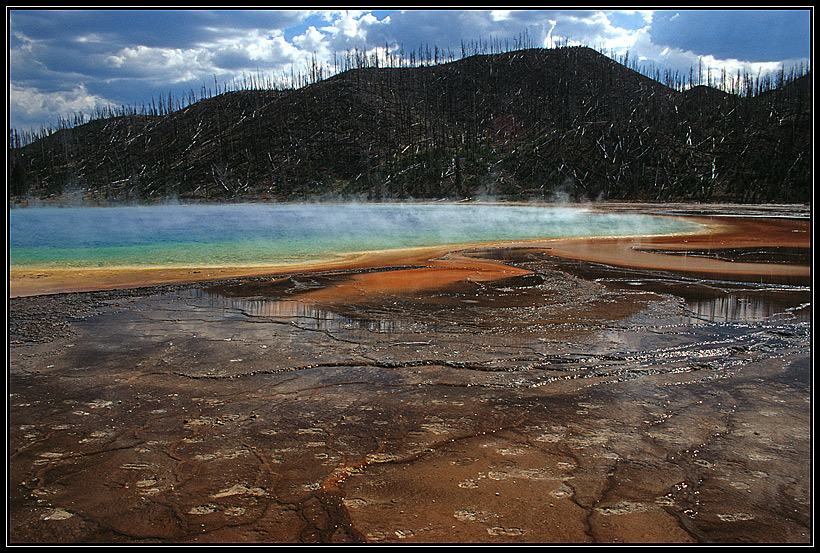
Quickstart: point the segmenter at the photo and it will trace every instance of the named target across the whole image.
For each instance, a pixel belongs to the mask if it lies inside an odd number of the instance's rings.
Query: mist
[[[102,266],[108,264],[209,266],[281,263],[338,256],[345,253],[429,246],[470,244],[587,236],[616,236],[677,233],[694,230],[693,225],[678,219],[627,213],[607,213],[592,208],[555,204],[550,205],[461,203],[402,203],[380,204],[347,202],[343,203],[267,204],[176,204],[106,207],[39,207],[10,210],[9,243],[12,266],[45,263]]]

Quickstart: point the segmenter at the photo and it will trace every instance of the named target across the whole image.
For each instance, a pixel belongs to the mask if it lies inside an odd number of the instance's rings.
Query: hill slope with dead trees
[[[584,46],[471,55],[455,60],[411,66],[362,62],[327,79],[315,76],[297,90],[252,85],[182,102],[169,96],[148,108],[112,111],[28,138],[11,131],[8,168],[10,202],[80,192],[88,202],[153,201],[174,198],[184,201],[360,199],[364,200],[468,198],[683,201],[804,202],[811,201],[811,74],[785,75],[763,84],[744,75],[724,76],[722,90],[671,74],[645,74]]]

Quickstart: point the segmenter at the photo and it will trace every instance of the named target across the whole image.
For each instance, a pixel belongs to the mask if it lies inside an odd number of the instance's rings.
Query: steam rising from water
[[[490,204],[232,204],[228,205],[169,205],[93,208],[85,207],[12,209],[9,214],[9,256],[12,267],[195,266],[227,266],[281,264],[330,259],[345,253],[436,245],[467,244],[562,237],[673,234],[698,230],[698,225],[678,219],[636,214],[610,213],[571,207],[521,206]]]

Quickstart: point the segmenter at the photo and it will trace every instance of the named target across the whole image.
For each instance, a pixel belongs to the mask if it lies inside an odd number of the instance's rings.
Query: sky
[[[387,48],[394,54],[418,49],[422,44],[461,56],[461,44],[492,39],[512,45],[524,35],[532,47],[551,47],[562,44],[590,46],[607,55],[629,54],[629,59],[664,70],[669,69],[686,74],[698,64],[736,74],[738,69],[753,75],[800,65],[809,67],[813,51],[811,27],[814,14],[810,8],[787,10],[447,10],[443,9],[377,10],[127,10],[38,10],[7,8],[8,67],[8,125],[21,131],[56,125],[58,117],[70,119],[76,113],[89,115],[106,106],[141,106],[163,96],[183,97],[219,83],[241,82],[243,76],[258,75],[285,86],[292,71],[304,73],[313,59],[328,70],[332,69],[334,54]]]

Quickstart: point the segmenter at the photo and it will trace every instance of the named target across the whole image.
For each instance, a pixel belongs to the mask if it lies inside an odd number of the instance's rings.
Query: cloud
[[[405,49],[412,50],[424,45],[435,46],[460,52],[461,42],[482,41],[493,39],[507,39],[511,43],[526,30],[532,30],[539,36],[545,25],[549,26],[550,11],[508,11],[500,12],[488,10],[408,10],[393,14],[390,18],[390,25],[380,29],[382,42],[404,45]]]
[[[560,14],[556,21],[556,26],[553,32],[553,37],[565,39],[571,43],[582,44],[593,47],[621,52],[627,50],[635,43],[637,36],[646,24],[644,17],[629,17],[618,12],[609,12],[597,11],[574,14]]]
[[[37,89],[29,87],[22,87],[10,82],[9,87],[9,110],[17,115],[18,121],[26,124],[18,127],[36,128],[46,120],[46,116],[52,116],[58,114],[66,118],[77,113],[88,115],[98,108],[102,108],[113,103],[108,99],[91,94],[81,83],[71,90],[64,90],[49,92],[43,92]]]
[[[66,109],[108,101],[115,105],[138,105],[162,94],[184,95],[216,80],[223,83],[257,73],[281,83],[291,71],[304,72],[315,57],[320,66],[334,67],[334,56],[356,49],[367,53],[386,46],[395,54],[417,51],[420,47],[460,55],[462,45],[493,42],[505,49],[519,48],[526,33],[526,46],[549,47],[563,43],[588,45],[610,55],[630,51],[630,57],[683,72],[705,60],[709,64],[767,70],[774,63],[795,59],[808,61],[810,48],[810,15],[808,10],[789,11],[743,10],[722,11],[548,10],[415,10],[395,11],[349,10],[9,10],[9,81],[17,96],[9,112],[13,127],[41,112],[45,122],[57,119],[48,109]]]
[[[387,42],[394,46],[394,41],[389,38],[389,34],[386,30],[396,26],[393,14],[381,20],[371,13],[362,11],[339,11],[326,13],[323,23],[316,28],[321,34],[321,38],[317,36],[313,37],[322,41],[325,49],[330,52],[343,52],[356,49],[365,50],[383,46]]]
[[[650,30],[650,36],[653,43],[692,52],[699,56],[710,56],[716,60],[731,59],[747,62],[775,62],[786,60],[806,59],[810,57],[811,17],[809,10],[685,10],[655,12]]]
[[[11,10],[9,22],[9,81],[14,87],[14,98],[10,106],[10,123],[14,126],[30,123],[39,113],[43,118],[35,126],[77,109],[97,107],[101,103],[114,105],[147,103],[150,98],[173,91],[178,96],[212,82],[215,77],[223,83],[249,72],[279,70],[298,58],[299,48],[282,38],[285,29],[302,21],[306,12],[278,11],[256,11],[102,10],[28,11]]]
[[[111,70],[107,72],[107,78],[118,81],[140,79],[154,86],[167,88],[178,83],[187,83],[200,81],[208,75],[213,66],[207,51],[200,49],[162,48],[141,46],[127,47],[110,55],[105,60],[105,65]]]
[[[66,44],[75,41],[78,37],[96,35],[104,42],[110,44],[167,48],[188,48],[199,41],[211,42],[225,36],[232,36],[251,29],[283,30],[300,23],[307,12],[280,10],[125,10],[116,9],[112,10],[11,10],[10,25],[13,31],[24,32],[32,40],[47,41],[53,44]]]

